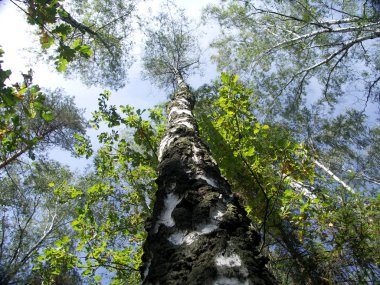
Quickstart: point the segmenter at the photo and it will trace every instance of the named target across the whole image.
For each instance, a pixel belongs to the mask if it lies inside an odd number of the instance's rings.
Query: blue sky
[[[56,72],[54,67],[44,62],[34,62],[32,53],[27,51],[28,48],[38,45],[38,37],[33,34],[33,27],[27,24],[23,12],[9,1],[0,1],[0,44],[5,52],[3,68],[12,70],[11,82],[18,82],[22,81],[21,72],[26,72],[31,66],[34,71],[33,82],[45,88],[63,88],[68,95],[75,97],[75,101],[78,107],[86,110],[85,115],[89,120],[92,112],[96,110],[98,94],[102,92],[103,88],[85,86],[78,80],[73,79],[69,80],[64,78],[63,75]],[[128,82],[125,88],[113,93],[111,103],[117,105],[123,105],[128,104],[136,107],[142,109],[151,107],[166,100],[166,95],[165,91],[159,90],[148,82],[141,80],[139,64],[137,62],[129,71]],[[193,87],[197,87],[207,82],[211,79],[217,76],[215,65],[211,64],[208,59],[210,52],[207,48],[210,39],[215,31],[214,27],[207,26],[202,28],[204,31],[208,31],[208,35],[199,40],[202,50],[204,50],[203,63],[203,76],[197,75],[190,78],[189,82]],[[194,18],[199,18],[202,8],[208,3],[216,3],[217,0],[204,1],[200,0],[186,1],[188,0],[175,0],[177,5],[186,9],[188,15]],[[66,152],[56,149],[49,150],[50,157],[56,159],[65,164],[70,165],[72,169],[83,168],[89,162],[82,159],[74,159]],[[88,134],[92,138],[94,146],[96,144],[96,130],[89,130]],[[153,10],[157,9],[160,1],[148,1],[146,5],[151,5]],[[138,47],[134,52],[137,57],[140,55]],[[144,11],[148,6],[143,7]]]

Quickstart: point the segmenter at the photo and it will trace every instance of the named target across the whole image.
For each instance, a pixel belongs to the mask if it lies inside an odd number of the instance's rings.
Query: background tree
[[[68,170],[57,163],[48,161],[40,155],[50,147],[59,147],[74,152],[74,134],[85,134],[86,123],[81,113],[73,103],[72,97],[63,96],[60,90],[52,91],[49,95],[45,96],[37,85],[32,85],[31,71],[24,76],[25,81],[21,84],[8,85],[6,81],[11,73],[9,70],[3,70],[0,65],[0,134],[1,138],[0,155],[1,198],[0,203],[1,218],[0,241],[0,284],[23,283],[31,282],[37,278],[31,271],[33,264],[37,260],[38,252],[64,235],[71,234],[68,225],[73,204],[59,204],[49,185],[68,183],[73,176]],[[76,270],[65,270],[67,278],[72,277],[71,281],[80,279]],[[30,160],[36,160],[33,164]],[[61,274],[61,280],[65,280]]]
[[[305,142],[313,153],[319,156],[318,160],[321,170],[330,169],[345,181],[353,181],[353,172],[361,173],[375,184],[379,177],[376,169],[367,167],[377,160],[370,162],[370,154],[377,144],[372,138],[377,133],[375,108],[370,102],[375,102],[377,97],[378,69],[377,70],[378,7],[375,3],[368,1],[277,1],[254,4],[241,1],[229,1],[219,7],[209,7],[208,11],[221,24],[223,35],[213,43],[220,50],[215,57],[220,67],[238,71],[244,80],[252,84],[258,99],[258,104],[254,113],[259,119],[264,118],[269,122],[277,122],[289,129],[299,142]]]
[[[31,269],[36,261],[40,251],[62,237],[70,235],[72,231],[69,226],[71,218],[70,212],[75,208],[73,203],[60,204],[51,187],[55,183],[59,184],[72,183],[73,175],[68,169],[55,162],[44,160],[40,160],[32,164],[12,163],[6,170],[7,176],[2,178],[0,207],[1,211],[0,250],[0,284],[8,284],[36,282],[40,278],[32,273]],[[60,275],[63,284],[80,284],[80,278],[78,273],[74,269],[65,271]],[[65,280],[72,280],[69,282],[63,282]]]
[[[131,37],[133,13],[136,5],[135,0],[127,1],[63,1],[59,0],[49,1],[36,1],[12,0],[11,2],[25,12],[29,23],[38,27],[38,31],[42,50],[41,56],[47,60],[53,61],[58,71],[65,71],[68,65],[71,71],[65,75],[80,74],[82,81],[89,86],[94,84],[115,89],[123,87],[126,82],[126,72],[132,63],[130,53],[132,45]]]
[[[173,15],[170,11],[170,4],[168,3],[163,8],[169,11],[168,13],[161,13],[155,17],[155,23],[161,27],[160,31],[151,25],[145,28],[146,43],[142,60],[144,65],[143,76],[153,82],[161,88],[167,88],[170,86],[174,88],[179,85],[180,77],[188,77],[199,68],[200,62],[200,49],[195,37],[192,34],[195,28],[190,28],[191,23],[184,13],[184,11],[179,11],[180,15]],[[181,17],[182,21],[177,23],[178,26],[166,24],[169,21],[175,22],[176,17]]]
[[[306,158],[311,159],[314,176],[304,180],[293,176],[300,168],[289,167],[289,158],[277,165],[282,156],[277,153],[271,162],[274,172],[271,176],[285,182],[284,175],[289,184],[283,185],[278,197],[281,201],[278,210],[294,208],[282,218],[289,223],[295,246],[308,261],[303,264],[313,264],[310,268],[330,282],[371,282],[379,277],[377,262],[370,253],[378,242],[375,233],[378,225],[366,222],[373,219],[372,210],[377,207],[378,191],[378,167],[371,167],[379,160],[373,153],[377,146],[376,112],[372,112],[377,106],[378,71],[377,66],[378,6],[370,1],[275,1],[261,3],[253,3],[241,1],[228,1],[207,10],[221,25],[223,35],[212,44],[219,49],[215,57],[220,67],[242,75],[242,80],[253,86],[254,94],[249,95],[252,106],[250,111],[261,124],[267,123],[272,131],[279,127],[296,139],[296,144],[304,145]],[[247,115],[239,109],[228,121],[238,135],[250,126],[244,127]],[[246,135],[249,143],[235,142],[235,152],[241,153],[240,158],[249,161],[256,158],[245,157],[239,149],[258,147],[256,135]],[[272,246],[267,248],[283,260],[292,254],[290,244],[274,239],[281,247]],[[216,99],[218,108],[223,107],[220,117],[211,114],[212,121],[227,124],[228,112],[233,112],[234,107]],[[275,271],[279,281],[292,282],[301,276],[297,272],[291,273],[293,281],[288,281],[288,272]],[[221,139],[234,142],[224,130],[226,127],[217,123],[213,126],[222,135]],[[363,217],[349,221],[345,218],[348,211],[352,217]],[[362,239],[348,233],[360,232]],[[282,262],[276,262],[276,266],[287,268]],[[303,233],[312,233],[308,241]],[[269,235],[275,235],[276,231],[268,229]],[[257,162],[247,165],[256,169]],[[285,149],[280,144],[272,149]],[[287,232],[278,232],[284,239]],[[285,140],[290,143],[286,148],[292,145],[290,137]],[[291,161],[300,154],[294,153]],[[302,284],[311,282],[298,280]],[[308,230],[303,232],[301,225]],[[298,192],[297,196],[289,191]],[[226,102],[235,102],[231,98]],[[307,197],[311,193],[316,196]]]
[[[238,1],[225,1],[222,5],[209,7],[208,12],[222,26],[222,34],[212,45],[219,50],[214,58],[218,63],[219,68],[246,75],[255,84],[262,100],[267,102],[267,110],[272,109],[271,115],[284,114],[289,110],[283,107],[299,106],[310,88],[317,85],[321,90],[312,101],[321,100],[333,106],[342,95],[348,96],[357,95],[361,102],[360,107],[365,108],[370,101],[378,101],[378,84],[380,79],[378,75],[378,42],[380,25],[379,20],[379,7],[372,1],[268,1],[256,3],[236,0]],[[349,87],[354,83],[355,90]]]
[[[80,110],[74,104],[72,98],[63,95],[61,90],[47,91],[49,95],[44,95],[38,85],[31,85],[32,79],[22,84],[6,85],[5,82],[12,72],[0,69],[1,75],[1,82],[0,113],[1,119],[0,128],[0,135],[2,140],[0,150],[0,169],[5,167],[12,162],[19,158],[23,154],[28,152],[30,158],[35,158],[33,151],[38,147],[45,149],[52,146],[58,146],[64,149],[74,152],[73,140],[74,134],[85,134],[86,123]]]

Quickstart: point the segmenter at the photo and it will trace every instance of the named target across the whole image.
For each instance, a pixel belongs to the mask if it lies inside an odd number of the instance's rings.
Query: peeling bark
[[[182,284],[211,284],[215,285],[262,284],[277,284],[265,266],[266,258],[260,257],[257,248],[261,238],[253,229],[244,209],[239,203],[238,199],[232,194],[229,184],[221,175],[218,167],[207,148],[199,138],[196,120],[192,114],[195,99],[180,76],[178,82],[179,88],[168,107],[168,126],[159,150],[159,175],[157,180],[158,188],[155,205],[152,217],[146,224],[148,236],[144,246],[143,265],[141,269],[143,284],[163,284],[167,285]]]

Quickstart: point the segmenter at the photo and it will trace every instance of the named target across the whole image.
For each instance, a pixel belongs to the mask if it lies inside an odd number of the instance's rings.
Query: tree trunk
[[[253,284],[277,284],[265,266],[266,259],[260,256],[256,248],[260,241],[260,237],[251,227],[245,211],[231,191],[229,184],[221,175],[219,169],[207,148],[199,138],[196,121],[192,114],[194,99],[187,86],[179,76],[178,83],[179,87],[168,107],[168,124],[166,133],[161,142],[159,153],[159,173],[157,181],[158,187],[152,218],[147,222],[146,229],[148,233],[147,239],[144,245],[143,265],[141,269],[143,284],[160,284],[164,285],[185,284],[207,284],[222,285]]]

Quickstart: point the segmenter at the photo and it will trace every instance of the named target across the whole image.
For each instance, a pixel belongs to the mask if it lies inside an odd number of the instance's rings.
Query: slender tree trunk
[[[151,220],[147,222],[148,237],[144,245],[143,265],[141,269],[143,284],[160,284],[164,285],[183,284],[206,284],[222,285],[253,284],[276,284],[275,280],[265,267],[266,259],[259,256],[257,249],[260,239],[259,235],[251,227],[245,211],[231,191],[228,183],[221,175],[219,170],[208,149],[199,138],[196,121],[192,114],[194,99],[188,87],[179,76],[178,81],[179,87],[168,107],[168,128],[159,148],[159,175],[157,180],[158,188],[154,210]]]

